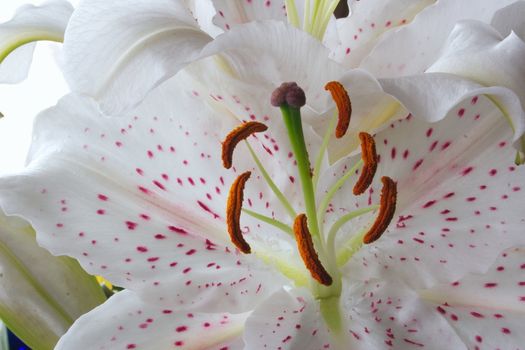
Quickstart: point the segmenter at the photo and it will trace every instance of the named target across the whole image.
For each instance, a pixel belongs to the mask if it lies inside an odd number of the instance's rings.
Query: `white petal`
[[[470,100],[476,96],[482,94],[491,96],[505,113],[502,117],[507,121],[514,131],[511,137],[517,149],[522,149],[519,139],[525,131],[525,113],[519,98],[518,91],[499,86],[489,87],[449,74],[439,73],[426,73],[418,75],[391,79],[379,79],[384,91],[396,97],[415,117],[434,122],[441,120],[455,108],[460,102]],[[496,103],[488,108],[496,109]]]
[[[408,25],[396,31],[392,31],[385,34],[367,57],[362,62],[361,67],[367,69],[375,75],[383,78],[422,73],[434,62],[439,55],[441,48],[456,22],[466,19],[474,19],[489,23],[495,11],[516,1],[514,0],[503,0],[499,1],[487,0],[466,0],[462,1],[450,0],[440,0],[435,4],[426,8]]]
[[[286,9],[283,0],[237,1],[234,2],[225,0],[213,0],[214,5],[217,12],[214,18],[213,22],[224,30],[228,30],[236,25],[261,20],[277,20],[286,22]]]
[[[243,310],[281,285],[282,280],[266,267],[259,264],[252,256],[240,255],[229,241],[224,221],[225,204],[228,188],[237,174],[223,170],[220,158],[220,140],[237,122],[217,119],[203,106],[196,105],[194,100],[177,95],[181,90],[159,88],[132,117],[111,118],[99,114],[96,104],[86,98],[68,96],[58,106],[45,112],[38,118],[30,167],[20,175],[4,178],[1,185],[2,202],[11,213],[21,213],[31,221],[39,234],[40,243],[56,254],[67,254],[76,257],[87,270],[106,277],[115,284],[135,290],[148,298],[189,308]]]
[[[128,1],[121,0],[115,1],[94,0],[82,2],[73,14],[65,35],[64,48],[65,61],[64,66],[65,74],[72,90],[90,95],[101,101],[103,109],[110,114],[139,103],[151,89],[172,75],[197,56],[200,51],[211,39],[208,35],[201,31],[182,0],[156,0],[152,1],[136,0]]]
[[[24,342],[33,347],[50,349],[66,331],[75,319],[105,301],[105,296],[94,278],[86,274],[74,260],[64,257],[55,257],[36,244],[35,233],[28,223],[20,219],[12,217],[7,217],[0,213],[0,315],[2,319]]]
[[[523,40],[525,40],[525,23],[523,22],[523,18],[525,14],[525,1],[517,1],[510,5],[499,10],[495,13],[491,23],[491,25],[495,28],[500,32],[502,36],[508,36],[513,32],[517,35]]]
[[[413,117],[394,123],[375,137],[381,160],[376,179],[369,191],[356,199],[355,205],[362,207],[378,203],[380,188],[379,178],[384,175],[392,177],[398,184],[398,199],[396,215],[389,228],[377,242],[363,248],[352,260],[350,269],[354,275],[376,275],[388,267],[388,272],[405,280],[408,285],[418,288],[427,287],[435,283],[455,280],[469,272],[484,272],[502,250],[511,246],[525,243],[525,238],[522,233],[523,214],[521,210],[523,199],[521,192],[524,187],[524,169],[513,164],[515,153],[509,141],[512,131],[500,114],[485,97],[479,96],[454,108],[445,119],[437,123],[427,123]],[[333,210],[352,210],[353,206],[348,204],[349,192],[341,191]],[[357,232],[353,227],[367,225],[361,221],[359,225],[347,225],[348,234]]]
[[[470,274],[461,279],[450,284],[435,286],[429,290],[421,291],[422,297],[435,304],[436,313],[441,313],[456,330],[458,334],[470,348],[481,347],[508,349],[517,349],[525,343],[525,335],[522,331],[523,317],[525,310],[525,250],[521,248],[514,248],[503,252],[487,272],[483,274]]]
[[[252,22],[232,29],[228,33],[217,38],[205,48],[202,55],[210,55],[219,53],[227,64],[232,76],[246,83],[253,85],[254,89],[258,87],[265,90],[267,94],[263,103],[267,104],[272,91],[283,82],[294,81],[305,90],[308,105],[318,111],[325,111],[331,100],[324,89],[324,85],[329,81],[338,79],[344,72],[343,68],[328,58],[329,52],[321,43],[306,33],[286,23],[274,21]]]
[[[247,315],[215,314],[195,313],[188,311],[164,308],[144,302],[134,293],[130,291],[122,291],[113,296],[104,304],[78,319],[65,336],[61,338],[55,349],[60,350],[78,349],[85,348],[89,343],[89,349],[98,350],[121,349],[195,349],[210,350],[225,349],[238,350],[243,349],[239,339]]]
[[[448,349],[460,350],[467,349],[453,329],[440,314],[436,313],[433,307],[420,298],[418,294],[399,281],[390,279],[387,271],[383,280],[371,280],[360,283],[353,282],[351,274],[344,285],[341,300],[348,329],[347,333],[352,341],[352,349],[360,350],[377,349],[390,349],[401,350],[422,348],[435,350]]]
[[[490,25],[475,21],[467,21],[457,24],[450,35],[438,60],[429,68],[426,72],[441,72],[454,74],[461,77],[466,78],[485,86],[498,86],[507,87],[520,97],[521,103],[525,107],[525,70],[522,66],[522,59],[525,55],[525,43],[516,35],[511,33],[505,39],[494,29]]]
[[[339,46],[333,54],[335,60],[342,63],[346,67],[350,67],[354,68],[359,66],[362,60],[371,50],[384,33],[398,28],[411,22],[416,15],[427,6],[432,4],[434,0],[370,0],[366,1],[349,1],[350,5],[350,16],[337,20],[337,28],[341,42]]]
[[[66,1],[57,0],[50,1],[40,6],[26,5],[19,8],[14,16],[11,20],[0,25],[0,83],[18,83],[26,78],[32,59],[34,44],[29,43],[42,40],[62,42],[66,26],[73,10],[72,6]]]
[[[309,291],[301,289],[294,289],[288,292],[284,290],[278,291],[257,307],[247,320],[244,338],[247,349],[270,349],[297,350],[302,349],[307,350],[330,349],[331,340],[326,326],[320,313],[317,301],[313,299]]]

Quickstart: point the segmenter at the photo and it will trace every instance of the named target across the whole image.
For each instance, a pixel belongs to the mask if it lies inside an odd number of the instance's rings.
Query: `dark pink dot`
[[[144,246],[137,246],[136,250],[137,248],[137,252],[138,251],[142,253],[144,253],[148,251],[148,248]]]
[[[107,201],[108,199],[108,197],[106,195],[100,194],[98,195],[98,199],[100,199],[102,201]]]
[[[187,326],[180,326],[176,328],[176,332],[183,332],[187,331],[188,327],[187,329]]]

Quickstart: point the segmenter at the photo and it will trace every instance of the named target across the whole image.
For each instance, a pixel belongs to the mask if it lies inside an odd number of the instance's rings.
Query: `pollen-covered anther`
[[[331,285],[333,281],[332,278],[322,265],[315,250],[311,235],[308,229],[307,222],[307,216],[304,214],[299,214],[295,219],[293,229],[298,246],[298,249],[305,265],[310,272],[313,278],[322,284],[327,286]]]
[[[325,90],[330,91],[333,99],[336,104],[338,111],[338,123],[335,130],[335,134],[336,138],[340,138],[344,136],[348,129],[350,122],[351,117],[352,109],[351,101],[347,92],[341,83],[335,81],[331,81],[325,85]]]
[[[373,138],[370,134],[364,132],[360,132],[359,136],[361,143],[363,166],[360,176],[353,188],[353,194],[358,195],[363,194],[372,182],[375,175],[377,169],[378,159],[375,146],[375,142]]]
[[[240,218],[243,200],[244,198],[244,190],[245,184],[252,174],[249,170],[236,178],[230,189],[227,204],[226,215],[227,227],[231,242],[242,252],[246,254],[251,253],[251,248],[244,238],[240,226]]]
[[[233,153],[238,143],[246,139],[253,134],[259,132],[265,132],[268,128],[265,124],[254,121],[250,121],[242,124],[231,131],[226,137],[222,143],[222,156],[223,166],[227,169],[231,168],[232,165]]]
[[[363,243],[369,244],[380,238],[387,228],[393,217],[396,209],[397,191],[397,184],[390,178],[385,176],[381,178],[383,185],[381,193],[379,213],[375,221],[372,226],[363,238]]]

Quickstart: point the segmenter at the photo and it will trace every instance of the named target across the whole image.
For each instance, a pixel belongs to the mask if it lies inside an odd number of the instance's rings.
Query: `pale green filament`
[[[379,205],[371,206],[353,211],[345,215],[340,218],[334,223],[329,231],[327,238],[328,254],[331,256],[335,255],[335,239],[338,232],[347,222],[353,219],[375,210],[379,209]]]
[[[318,183],[323,160],[330,140],[330,137],[335,129],[335,127],[338,117],[337,112],[335,110],[334,115],[330,121],[328,126],[325,132],[321,146],[316,158],[313,174],[313,181],[314,191],[316,190]]]
[[[248,141],[245,141],[248,148],[259,170],[263,176],[269,186],[286,210],[293,220],[297,215],[295,211],[289,202],[284,195],[278,188],[275,184],[262,164],[254,151]]]
[[[351,175],[355,173],[356,170],[364,163],[361,159],[335,183],[328,191],[322,201],[319,207],[318,215],[318,219],[321,224],[324,220],[327,208],[336,192],[341,188]]]
[[[294,0],[286,0],[285,3],[286,8],[287,16],[289,23],[298,28],[300,27],[300,24],[297,9]]]
[[[63,37],[45,33],[40,33],[36,34],[33,34],[21,35],[19,39],[9,43],[8,45],[0,49],[0,63],[2,63],[5,58],[15,50],[20,47],[26,44],[39,41],[44,41],[63,42]]]
[[[343,244],[341,249],[337,253],[337,266],[344,266],[363,245],[363,240],[366,233],[368,229],[363,229],[358,233],[356,234],[344,244]]]
[[[319,40],[323,39],[327,26],[331,17],[339,2],[339,0],[314,0],[312,5],[312,0],[306,0],[304,8],[302,29]],[[289,23],[298,28],[300,28],[299,18],[296,5],[294,0],[285,0],[287,15]]]
[[[278,220],[272,218],[244,208],[243,207],[242,211],[247,214],[257,219],[273,226],[292,236],[294,235],[293,230],[289,226]]]

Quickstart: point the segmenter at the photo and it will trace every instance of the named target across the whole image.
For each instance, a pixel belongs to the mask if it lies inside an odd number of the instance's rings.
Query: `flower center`
[[[283,120],[297,165],[303,196],[305,213],[298,214],[268,174],[247,140],[253,133],[264,132],[269,128],[265,125],[255,121],[243,123],[229,133],[222,143],[222,157],[224,167],[228,169],[232,167],[234,150],[241,141],[245,141],[260,171],[271,189],[287,210],[291,224],[287,224],[255,212],[242,208],[244,188],[252,172],[243,172],[233,183],[228,196],[226,219],[231,242],[242,252],[246,254],[252,253],[250,246],[243,236],[240,224],[241,214],[243,212],[272,225],[295,238],[299,254],[311,276],[311,288],[314,295],[320,300],[340,296],[342,283],[340,269],[363,244],[370,244],[380,238],[387,228],[394,215],[397,195],[396,183],[388,177],[383,177],[380,204],[357,210],[340,217],[325,234],[322,224],[329,205],[335,195],[352,175],[362,166],[361,172],[353,188],[353,195],[361,195],[368,189],[374,178],[377,168],[378,159],[373,136],[363,132],[359,134],[361,145],[361,160],[353,168],[349,170],[328,190],[318,206],[315,194],[321,164],[326,152],[328,142],[333,132],[337,138],[344,137],[350,123],[351,103],[348,94],[339,82],[329,82],[325,87],[331,94],[336,104],[338,113],[334,117],[329,125],[314,168],[312,171],[303,131],[300,109],[306,102],[304,91],[295,83],[284,83],[274,91],[271,97],[271,104],[280,108]],[[367,230],[355,235],[344,246],[345,250],[336,251],[336,235],[344,225],[353,219],[379,208],[376,219]]]
[[[318,39],[322,41],[330,19],[334,12],[340,0],[307,0],[304,7],[302,25],[299,16],[295,2],[295,0],[285,0],[286,11],[289,22],[294,26],[302,29]]]

